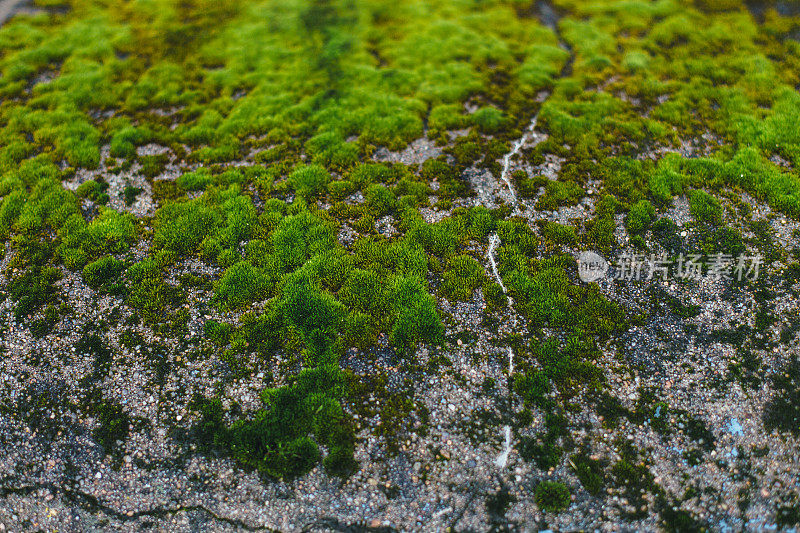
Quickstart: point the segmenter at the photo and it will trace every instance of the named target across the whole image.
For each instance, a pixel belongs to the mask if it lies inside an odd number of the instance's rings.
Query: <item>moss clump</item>
[[[80,185],[76,191],[76,194],[80,197],[87,198],[101,205],[105,205],[109,200],[109,195],[106,193],[110,185],[101,177],[94,180],[90,180]]]
[[[518,193],[525,198],[531,198],[536,196],[539,192],[549,181],[547,177],[541,175],[528,178],[526,171],[516,171],[512,174]]]
[[[227,269],[215,288],[214,301],[223,309],[238,309],[244,304],[258,299],[265,294],[268,286],[268,281],[267,277],[247,261],[240,261]]]
[[[648,229],[655,214],[655,209],[649,201],[645,200],[641,200],[632,206],[626,218],[625,223],[628,232],[632,235],[637,235]]]
[[[564,245],[573,245],[577,243],[578,238],[574,227],[565,225],[550,221],[546,221],[542,227],[542,233],[544,237],[555,244]]]
[[[495,282],[488,282],[483,285],[483,295],[488,307],[492,311],[498,311],[502,309],[507,305],[508,299],[501,286]]]
[[[390,342],[401,350],[408,351],[416,344],[420,342],[435,343],[441,342],[444,334],[444,328],[437,312],[434,298],[425,290],[422,281],[414,277],[398,277],[391,288],[390,293],[390,299],[395,320],[390,335]]]
[[[536,371],[517,374],[514,379],[514,388],[515,392],[524,398],[526,402],[532,405],[541,406],[547,405],[545,396],[551,389],[550,379],[545,371],[534,370]]]
[[[125,276],[129,289],[126,301],[130,305],[140,311],[143,319],[149,324],[163,323],[171,317],[170,310],[182,303],[184,297],[179,289],[164,282],[164,270],[174,259],[174,255],[163,253],[153,258],[148,258],[132,265],[125,271]]]
[[[218,322],[214,320],[207,320],[204,325],[204,331],[207,338],[219,346],[227,345],[230,339],[233,328],[230,324]]]
[[[176,181],[177,185],[182,189],[188,191],[200,191],[204,190],[215,181],[210,170],[204,166],[195,171],[182,174]]]
[[[196,401],[195,406],[202,416],[196,427],[196,434],[203,446],[223,449],[239,462],[260,472],[278,478],[288,478],[305,474],[317,465],[322,457],[319,445],[327,446],[329,452],[322,461],[328,471],[337,475],[348,475],[357,465],[353,459],[354,433],[352,422],[343,410],[339,400],[346,392],[347,377],[335,366],[323,366],[302,371],[289,385],[275,389],[267,389],[261,395],[266,406],[247,420],[239,420],[228,426],[224,425],[222,406],[218,399]]]
[[[288,178],[288,182],[300,197],[307,198],[313,197],[325,191],[330,180],[330,176],[323,166],[317,165],[309,165],[307,166],[302,166],[293,171]]]
[[[49,305],[44,309],[42,318],[37,318],[30,323],[31,334],[36,338],[40,338],[50,333],[59,320],[61,311],[65,306],[63,303],[60,308],[53,305]]]
[[[472,122],[482,133],[491,134],[498,132],[503,126],[507,120],[502,111],[494,107],[486,106],[477,110],[471,117]]]
[[[303,272],[298,272],[287,281],[282,290],[282,298],[280,306],[285,323],[294,330],[304,346],[304,358],[309,365],[333,364],[337,362],[343,348],[338,333],[346,315],[345,307],[328,293],[321,290],[319,286]]]
[[[159,154],[157,155],[144,156],[140,158],[142,169],[142,174],[149,178],[153,178],[162,174],[169,160],[169,156],[166,154]]]
[[[20,275],[12,279],[9,290],[10,296],[15,303],[14,315],[16,320],[21,321],[25,317],[35,312],[45,305],[55,303],[58,296],[58,291],[54,284],[61,278],[61,273],[58,269],[47,267],[32,266]]]
[[[690,193],[689,199],[690,205],[690,212],[698,222],[718,226],[722,221],[722,209],[719,200],[702,190],[695,190]]]
[[[131,426],[131,420],[129,416],[122,408],[119,404],[112,401],[103,401],[94,407],[93,411],[98,420],[98,426],[93,432],[93,437],[108,453],[116,449],[119,441],[123,442],[127,439]]]
[[[682,192],[685,179],[679,172],[670,168],[667,165],[663,164],[649,176],[649,187],[650,193],[654,200],[660,205],[667,205],[672,199],[674,195]]]
[[[241,194],[241,190],[236,184],[223,188],[213,188],[199,198],[189,201],[169,202],[157,212],[155,221],[154,248],[173,251],[181,255],[201,254],[206,258],[219,261],[223,251],[228,255],[238,247],[239,243],[248,238],[256,225],[256,213],[250,198]]]
[[[536,204],[536,209],[543,210],[556,210],[561,206],[576,205],[585,194],[580,186],[572,182],[548,181],[545,187],[545,194],[539,198]]]
[[[583,486],[591,495],[596,496],[600,495],[605,484],[605,475],[603,465],[599,460],[592,459],[585,453],[581,453],[570,458],[570,464],[575,472],[575,474]]]
[[[537,485],[534,494],[536,504],[542,509],[547,512],[554,513],[560,513],[568,508],[570,501],[570,491],[568,487],[561,482],[547,481],[543,481]]]
[[[765,407],[763,418],[765,426],[769,431],[776,430],[788,432],[796,436],[800,434],[800,359],[795,357],[782,371],[775,374],[772,378],[772,384],[777,394],[774,398],[769,401]]]
[[[520,443],[520,456],[524,459],[530,461],[534,461],[540,469],[545,470],[556,467],[559,463],[563,455],[559,440],[568,436],[567,425],[567,420],[562,416],[552,413],[547,413],[545,420],[545,425],[546,431],[534,437],[521,438]]]
[[[620,208],[620,202],[612,195],[604,195],[602,199],[596,204],[596,217],[587,223],[587,236],[586,240],[588,244],[602,251],[607,251],[616,245],[616,239],[614,235],[616,227],[615,215]]]
[[[137,198],[139,194],[143,192],[143,189],[129,185],[127,185],[123,192],[123,197],[125,205],[129,207],[133,205]]]
[[[393,193],[386,187],[377,183],[367,188],[365,195],[367,206],[378,216],[382,216],[388,214],[394,210],[396,203],[396,199]]]
[[[61,256],[66,266],[70,268],[81,268],[89,262],[106,254],[117,254],[127,251],[136,238],[136,231],[133,217],[127,214],[121,214],[111,209],[102,209],[99,217],[87,224],[80,215],[72,215],[65,223],[59,232],[61,243],[59,250]]]
[[[453,257],[449,260],[444,272],[443,277],[442,291],[450,299],[464,301],[468,300],[472,295],[475,289],[479,286],[486,280],[484,270],[475,259],[467,255],[462,254]]]
[[[122,277],[122,273],[126,270],[126,265],[112,256],[108,255],[86,265],[83,269],[83,277],[87,284],[93,289],[114,294],[122,294],[124,290],[124,283]]]

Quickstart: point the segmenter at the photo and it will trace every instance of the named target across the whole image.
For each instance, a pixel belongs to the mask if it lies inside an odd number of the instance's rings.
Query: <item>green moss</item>
[[[359,160],[359,150],[357,144],[350,142],[345,142],[340,135],[334,132],[328,132],[315,135],[306,142],[306,149],[315,162],[325,166],[325,167],[341,171],[353,166]]]
[[[488,282],[483,284],[483,296],[491,311],[498,311],[505,308],[507,305],[508,300],[506,295],[501,286],[495,282]]]
[[[365,196],[367,206],[378,216],[382,216],[392,212],[396,204],[396,200],[394,195],[387,187],[377,184],[376,185],[372,185],[366,189]]]
[[[434,298],[426,291],[421,280],[415,277],[397,277],[392,285],[389,298],[392,303],[392,310],[395,318],[390,335],[391,344],[402,350],[408,351],[417,343],[440,343],[444,333],[444,329],[437,311]]]
[[[125,264],[111,256],[107,255],[87,265],[83,269],[83,277],[87,284],[93,289],[114,294],[122,294],[124,290],[124,284],[122,278],[122,274],[126,268]]]
[[[656,171],[651,174],[649,178],[649,185],[650,193],[654,200],[662,205],[666,205],[677,194],[682,193],[684,180],[683,176],[676,171],[670,168],[666,164],[661,164]],[[665,159],[661,162],[668,161],[670,159]]]
[[[338,399],[344,395],[347,377],[336,367],[325,366],[302,371],[290,384],[280,388],[265,390],[262,395],[265,406],[249,419],[236,421],[228,427],[224,425],[222,407],[219,400],[200,400],[193,403],[202,416],[195,428],[197,436],[206,447],[216,447],[226,451],[240,463],[276,478],[287,478],[305,474],[318,464],[323,457],[318,445],[325,445],[329,451],[323,461],[325,468],[334,475],[349,475],[357,465],[353,459],[354,437],[352,422],[344,411]]]
[[[584,192],[582,188],[576,184],[571,182],[548,181],[545,187],[545,194],[539,198],[536,204],[536,208],[540,210],[557,210],[559,206],[575,205],[584,196]]]
[[[603,465],[599,460],[592,459],[587,455],[582,453],[571,457],[569,461],[577,477],[583,486],[591,495],[596,496],[600,495],[605,484],[605,475]]]
[[[110,209],[102,209],[99,216],[88,224],[84,220],[80,215],[73,215],[67,220],[58,233],[62,240],[59,250],[61,256],[66,266],[70,268],[78,268],[82,267],[92,260],[106,254],[117,254],[127,251],[136,237],[136,231],[133,217],[127,214],[122,214]]]
[[[419,343],[439,343],[444,330],[432,291],[453,299],[469,299],[480,285],[491,315],[509,303],[499,284],[485,278],[485,265],[464,254],[483,249],[493,230],[502,238],[496,254],[500,275],[536,343],[523,347],[513,389],[532,407],[558,408],[583,390],[595,395],[603,384],[596,343],[627,327],[623,311],[592,287],[574,283],[574,259],[548,253],[557,245],[610,251],[615,248],[615,214],[626,213],[626,228],[641,247],[648,232],[669,251],[688,252],[674,225],[652,218],[687,190],[698,230],[690,241],[705,253],[738,253],[746,248],[739,226],[722,227],[722,199],[736,207],[742,191],[782,213],[800,217],[797,45],[790,36],[795,23],[772,9],[761,26],[741,7],[726,1],[629,3],[557,1],[557,32],[543,27],[533,7],[517,2],[454,2],[327,4],[168,2],[156,0],[129,7],[77,3],[64,13],[14,17],[0,27],[0,125],[0,248],[11,257],[9,292],[17,320],[29,320],[34,335],[46,334],[64,313],[55,283],[61,266],[82,270],[85,282],[98,290],[127,295],[125,300],[158,334],[186,319],[183,288],[215,289],[214,303],[222,310],[243,310],[259,299],[262,309],[226,326],[208,322],[207,335],[237,371],[247,372],[245,352],[268,356],[280,349],[311,367],[336,363],[345,347],[372,348],[384,333],[396,348],[409,353]],[[603,194],[585,228],[546,224],[540,226],[544,247],[524,220],[510,218],[510,209],[459,208],[474,191],[464,170],[472,166],[499,174],[499,161],[538,111],[537,130],[548,138],[520,155],[533,168],[561,158],[560,174],[553,180],[519,171],[512,176],[521,197],[540,197],[536,209],[553,210],[580,202],[589,186]],[[253,421],[241,426],[240,462],[273,473],[304,471],[320,460],[320,446],[329,449],[323,465],[340,473],[352,467],[350,445],[328,447],[312,430],[286,436]],[[102,178],[83,183],[74,194],[65,188],[85,168],[97,167],[102,147],[110,144],[109,174],[142,168],[159,211],[141,220],[91,205],[110,203]],[[425,132],[445,153],[418,166],[370,162],[379,146],[400,150]],[[189,257],[225,270],[217,279],[200,282],[182,276],[180,288],[166,282],[165,273]],[[673,428],[654,413],[656,400],[628,414],[610,400],[599,405],[609,425],[620,416],[643,417],[665,435]],[[791,392],[781,391],[768,418],[777,430],[791,415]],[[544,465],[559,461],[559,444],[543,439],[532,448]],[[208,411],[209,434],[231,437],[219,405]],[[148,256],[124,271],[123,254],[153,237]],[[429,206],[429,196],[438,196],[441,221],[427,225],[417,209]],[[389,214],[398,233],[389,239],[375,234],[375,220]],[[336,237],[344,223],[362,234],[346,249]],[[169,148],[169,155],[136,156],[146,142]],[[400,398],[385,410],[392,422],[410,411]],[[177,180],[155,180],[170,162],[183,171]],[[669,410],[696,434],[706,434],[687,414]],[[730,373],[746,381],[754,371],[736,363]],[[663,155],[689,146],[705,157]],[[141,191],[128,184],[123,197],[129,207]],[[675,315],[689,318],[693,310],[667,301]],[[472,126],[470,132],[451,142],[448,132]],[[346,201],[354,193],[363,193],[364,205]],[[772,323],[760,312],[757,327]],[[217,442],[231,451],[232,439]]]
[[[512,175],[519,194],[523,197],[528,198],[532,198],[537,196],[541,188],[546,186],[549,181],[547,177],[541,175],[528,178],[527,174],[523,171],[515,171]]]
[[[628,232],[632,235],[636,235],[641,233],[649,227],[655,214],[655,209],[649,201],[645,200],[641,200],[632,206],[626,218],[625,223]]]
[[[107,453],[116,449],[118,442],[127,440],[131,426],[131,420],[129,416],[122,408],[119,404],[112,401],[104,401],[97,405],[94,410],[98,420],[98,426],[93,432],[93,438],[105,449]]]
[[[722,222],[722,208],[718,200],[702,190],[695,190],[690,193],[689,199],[690,205],[690,211],[692,215],[698,222],[710,224],[716,226]]]
[[[207,337],[218,345],[222,346],[227,344],[230,338],[233,329],[231,325],[226,323],[221,323],[214,320],[207,320],[204,325],[204,332]]]
[[[44,305],[56,302],[59,294],[55,284],[61,277],[61,272],[57,269],[48,267],[32,266],[16,277],[12,278],[9,290],[10,298],[16,303],[14,314],[16,320],[21,321],[25,317],[34,313]]]
[[[369,185],[383,183],[390,183],[396,179],[396,174],[394,170],[387,165],[374,163],[364,163],[356,166],[351,172],[348,179],[359,189],[366,189]]]
[[[504,115],[502,111],[494,107],[487,106],[479,109],[474,113],[470,117],[473,124],[483,133],[490,134],[495,133],[502,128],[507,119]]]
[[[287,280],[282,289],[282,309],[287,324],[296,330],[305,347],[304,358],[310,365],[330,364],[337,362],[343,348],[338,337],[339,328],[342,324],[346,313],[343,305],[322,289],[302,271]]]
[[[545,372],[536,370],[532,372],[520,373],[515,376],[513,385],[515,392],[524,398],[526,402],[533,405],[542,406],[546,405],[545,400],[545,396],[551,389],[550,380]]]
[[[237,185],[231,185],[226,188],[213,188],[195,200],[168,203],[157,212],[156,216],[153,243],[156,249],[173,251],[181,255],[201,254],[211,260],[218,260],[223,251],[236,249],[241,242],[250,236],[256,221],[256,213],[250,198],[241,194]]]
[[[340,201],[354,192],[356,188],[352,182],[344,180],[342,181],[333,181],[328,184],[328,192],[331,199],[335,201]]]
[[[696,305],[685,305],[680,299],[667,295],[666,300],[667,304],[674,314],[682,318],[692,318],[700,314],[701,310],[700,306]]]
[[[620,308],[600,295],[596,287],[580,288],[571,285],[563,266],[554,261],[553,267],[545,263],[538,269],[520,269],[512,271],[508,276],[507,285],[522,315],[526,317],[534,327],[546,326],[570,330],[591,331],[604,337],[624,324],[624,314]],[[560,259],[565,263],[569,260],[565,256]]]
[[[335,247],[335,240],[332,227],[330,223],[306,211],[281,218],[270,239],[274,252],[274,260],[275,268],[281,272],[288,272],[297,269],[312,257]]]
[[[729,227],[722,227],[714,230],[705,236],[702,245],[704,253],[708,256],[715,255],[719,253],[728,254],[732,256],[737,256],[744,253],[746,250],[743,237],[738,229]]]
[[[46,307],[43,312],[43,317],[32,321],[30,325],[31,334],[36,338],[40,338],[51,332],[54,327],[58,322],[60,318],[60,309],[51,304]]]
[[[577,235],[574,227],[564,225],[550,221],[546,221],[542,227],[542,233],[546,239],[556,244],[565,245],[573,245],[577,243]]]
[[[143,156],[139,159],[142,167],[141,173],[148,178],[153,178],[162,174],[169,160],[168,153],[153,155]]]
[[[349,274],[339,293],[340,300],[351,309],[355,309],[379,320],[388,310],[388,302],[386,298],[386,286],[382,283],[378,274],[372,270],[353,269]]]
[[[550,481],[543,481],[537,485],[534,493],[535,501],[538,506],[545,511],[551,513],[560,513],[568,508],[570,501],[570,491],[568,487],[562,483]]]
[[[108,192],[109,184],[101,177],[94,180],[90,180],[80,185],[76,191],[76,194],[81,197],[90,199],[96,203],[104,206],[109,200]]]
[[[195,171],[182,174],[175,182],[183,189],[189,191],[204,190],[214,181],[209,168],[201,167]]]
[[[129,126],[122,128],[115,132],[111,140],[110,149],[110,155],[114,157],[131,158],[135,157],[136,153],[136,146],[142,144],[147,140],[148,136],[144,130]]]
[[[633,204],[642,199],[647,188],[648,175],[651,170],[651,162],[645,162],[627,157],[613,157],[602,160],[599,170],[604,177],[604,185],[608,191],[621,201]]]
[[[178,204],[169,204],[160,210],[157,216],[155,224],[154,245],[167,250],[172,250],[182,254],[186,254],[196,251],[202,242],[208,235],[208,229],[217,227],[220,222],[220,217],[214,210],[199,203],[180,203]]]
[[[125,274],[129,289],[126,302],[140,311],[145,322],[152,324],[162,322],[169,318],[169,311],[181,303],[184,298],[179,289],[163,281],[164,269],[175,257],[167,253],[162,253],[153,258],[149,258],[134,264],[128,268]]]
[[[432,108],[428,117],[428,125],[431,130],[429,133],[429,138],[435,138],[438,134],[448,130],[463,128],[467,123],[467,118],[464,114],[462,108],[456,104],[442,104]]]
[[[526,223],[517,219],[503,220],[497,223],[497,233],[504,245],[508,243],[506,250],[509,252],[516,251],[525,256],[530,257],[535,256],[539,242],[537,237]]]
[[[135,202],[137,197],[143,190],[143,189],[129,185],[127,185],[123,192],[123,196],[125,205],[130,207]]]
[[[796,435],[800,434],[800,361],[796,357],[781,371],[772,376],[772,385],[778,395],[769,401],[765,407],[763,415],[764,424],[768,431],[778,430]]]
[[[5,197],[0,205],[0,236],[7,236],[11,231],[13,224],[22,211],[26,198],[25,192],[21,190],[17,190],[12,192]]]
[[[330,180],[330,176],[323,166],[316,165],[300,166],[288,176],[288,182],[294,189],[298,196],[305,198],[313,197],[325,191],[328,183]]]
[[[264,296],[268,287],[268,278],[256,268],[247,261],[242,261],[236,263],[226,270],[220,281],[216,284],[214,294],[214,301],[221,309],[237,309]]]
[[[442,290],[449,299],[455,300],[466,301],[470,299],[475,289],[483,283],[485,279],[484,270],[476,260],[466,254],[462,254],[453,257],[449,260],[444,272],[443,277]]]
[[[162,206],[169,202],[181,199],[184,191],[181,189],[176,181],[166,180],[158,180],[151,183],[152,191],[152,199],[160,206]]]

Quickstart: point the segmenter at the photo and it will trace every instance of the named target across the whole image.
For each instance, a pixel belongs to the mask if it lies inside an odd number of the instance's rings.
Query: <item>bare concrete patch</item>
[[[430,159],[435,159],[443,153],[441,147],[436,146],[434,142],[424,137],[411,142],[403,151],[395,152],[391,151],[384,147],[377,148],[373,155],[373,160],[396,163],[411,164],[421,164]]]

